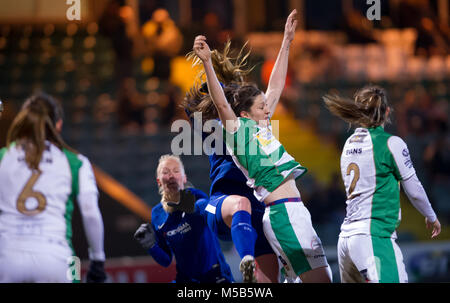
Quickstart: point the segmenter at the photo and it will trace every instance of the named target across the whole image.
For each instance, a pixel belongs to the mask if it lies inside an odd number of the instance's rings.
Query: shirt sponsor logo
[[[176,229],[168,231],[166,234],[166,235],[170,237],[171,236],[175,236],[177,234],[184,234],[192,230],[191,226],[186,222],[185,223],[177,227]]]
[[[403,148],[402,154],[405,158],[404,164],[405,166],[406,167],[411,169],[413,166],[413,164],[411,160],[409,152],[407,148],[405,148],[404,150]]]

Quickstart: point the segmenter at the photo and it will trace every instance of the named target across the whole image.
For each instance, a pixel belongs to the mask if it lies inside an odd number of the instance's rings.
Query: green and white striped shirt
[[[223,134],[227,149],[239,169],[243,172],[247,179],[247,185],[254,189],[255,197],[260,201],[264,201],[267,196],[272,192],[291,174],[297,179],[307,172],[306,168],[301,166],[293,157],[289,155],[279,141],[273,136],[271,124],[267,127],[261,127],[254,121],[250,119],[240,117],[238,120],[238,129],[233,133],[228,132],[223,126]]]

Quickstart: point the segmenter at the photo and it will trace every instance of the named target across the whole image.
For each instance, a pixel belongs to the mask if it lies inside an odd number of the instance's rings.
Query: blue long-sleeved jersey
[[[195,189],[190,189],[194,194],[196,198],[195,211],[191,214],[178,211],[171,213],[167,213],[163,208],[161,203],[154,207],[152,211],[152,225],[156,233],[157,243],[148,251],[157,262],[163,266],[169,266],[173,256],[175,256],[177,273],[176,282],[196,282],[207,283],[232,282],[233,278],[229,266],[226,262],[216,237],[207,225],[205,208],[208,203],[208,198],[206,194],[199,190]]]

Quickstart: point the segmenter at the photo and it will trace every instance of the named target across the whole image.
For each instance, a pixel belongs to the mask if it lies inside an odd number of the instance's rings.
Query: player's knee
[[[250,202],[248,198],[239,196],[234,199],[234,212],[241,211],[246,211],[250,213],[251,213],[251,206]]]

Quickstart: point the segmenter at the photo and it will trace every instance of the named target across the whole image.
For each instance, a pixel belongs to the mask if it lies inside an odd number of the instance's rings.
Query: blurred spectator
[[[223,47],[223,43],[226,42],[226,36],[224,41],[222,35],[221,37],[222,26],[220,23],[219,17],[214,13],[210,12],[205,15],[203,19],[202,30],[202,34],[206,36],[211,49],[220,49]]]
[[[179,52],[183,44],[183,38],[180,31],[177,27],[175,23],[171,18],[167,10],[161,8],[154,11],[151,19],[143,25],[142,32],[145,42],[145,54],[153,57],[154,65],[153,75],[163,80],[168,80],[170,77],[170,62],[172,58],[179,54]]]
[[[183,109],[179,105],[181,101],[181,94],[180,89],[176,86],[170,83],[168,83],[165,90],[165,94],[161,95],[159,104],[161,112],[160,115],[161,122],[161,126],[169,127],[176,116],[177,116],[181,119],[185,119],[185,114]]]
[[[133,27],[133,23],[135,20],[133,17],[133,13],[132,8],[125,6],[125,0],[110,0],[105,9],[104,12],[99,21],[99,25],[100,33],[104,35],[110,39],[116,57],[115,68],[115,72],[116,78],[119,82],[128,77],[131,77],[133,73],[133,59],[135,52],[134,48],[135,44],[135,36],[138,32]]]
[[[136,83],[135,79],[131,78],[127,78],[122,81],[119,91],[118,104],[118,115],[119,123],[123,130],[128,132],[135,133],[139,132],[142,128],[144,124],[145,97],[139,93],[136,87]]]
[[[372,22],[369,20],[358,11],[354,9],[352,9],[344,16],[344,20],[342,28],[347,33],[348,39],[348,43],[355,44],[361,44],[372,43],[376,42],[374,35]]]
[[[115,100],[111,99],[110,95],[106,93],[102,93],[97,99],[94,105],[93,111],[96,122],[101,123],[107,123],[112,121],[113,117],[113,116],[116,112],[116,108],[117,106]]]
[[[416,41],[416,54],[428,56],[437,55],[447,55],[450,50],[449,45],[450,39],[448,26],[439,23],[438,18],[430,6],[430,2],[427,0],[404,0],[399,2],[397,9],[397,23],[393,25],[402,28],[406,28],[410,27],[415,28],[418,32],[418,37]]]

